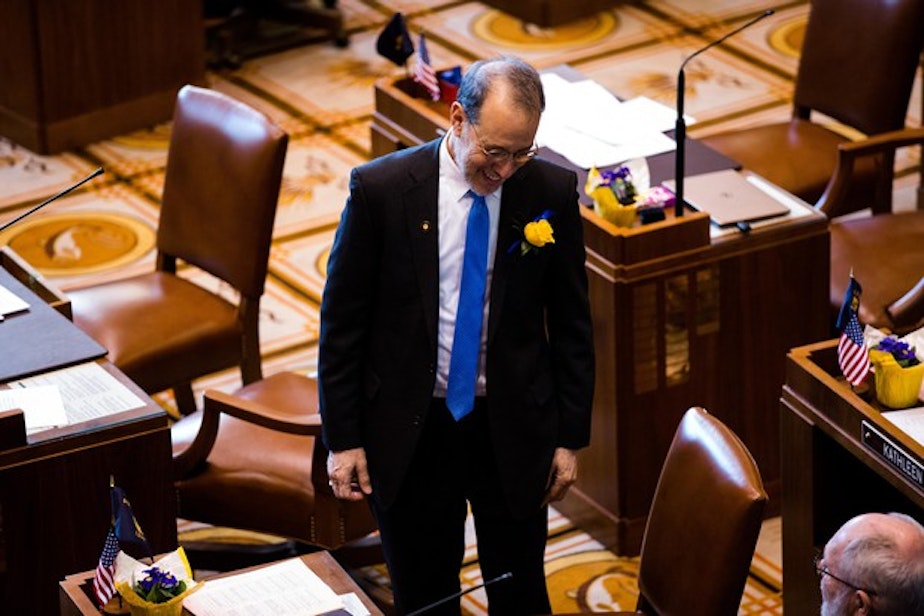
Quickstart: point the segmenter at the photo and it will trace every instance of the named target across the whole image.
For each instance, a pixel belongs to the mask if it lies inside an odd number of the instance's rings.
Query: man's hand
[[[577,478],[577,461],[576,452],[572,450],[560,447],[555,450],[550,471],[549,485],[544,504],[562,500]]]
[[[329,483],[336,497],[347,500],[357,501],[372,493],[371,482],[369,476],[364,448],[356,448],[337,452],[330,452],[327,463],[327,470],[330,479]]]

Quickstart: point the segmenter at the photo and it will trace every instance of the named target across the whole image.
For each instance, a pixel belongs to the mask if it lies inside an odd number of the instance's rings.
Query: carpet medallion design
[[[472,32],[486,42],[522,51],[551,50],[591,44],[598,42],[617,28],[617,17],[611,13],[604,12],[554,28],[541,28],[512,17],[500,11],[487,11],[472,22]]]
[[[120,267],[136,260],[154,247],[154,229],[134,218],[121,213],[94,212],[90,214],[52,214],[23,221],[18,227],[10,229],[9,237],[0,237],[0,243],[5,243],[45,275],[51,277],[73,274],[85,274]]]
[[[783,23],[774,29],[771,33],[769,41],[770,46],[781,53],[792,58],[798,58],[804,38],[806,24],[806,20],[803,16]]]
[[[638,570],[638,559],[620,558],[605,550],[591,550],[557,558],[548,562],[546,567],[549,590],[554,602],[553,612],[582,612],[634,610],[638,591],[636,581]]]

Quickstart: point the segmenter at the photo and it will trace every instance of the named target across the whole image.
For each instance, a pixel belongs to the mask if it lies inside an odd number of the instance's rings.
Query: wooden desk
[[[59,592],[60,598],[60,616],[99,616],[103,613],[97,609],[93,595],[92,582],[95,571],[89,570],[78,574],[68,575],[60,584]],[[314,572],[338,594],[355,593],[373,616],[379,616],[383,614],[328,552],[317,552],[300,557]],[[262,565],[215,576],[215,579],[261,568],[268,565]],[[190,615],[188,611],[184,609],[183,614]]]
[[[48,305],[56,310],[69,320],[73,318],[70,299],[54,287],[48,284],[44,277],[20,256],[7,246],[1,246],[0,251],[0,270],[5,270],[16,280],[34,293]]]
[[[816,212],[741,233],[710,239],[708,217],[696,213],[642,227],[622,230],[604,221],[589,208],[582,208],[592,315],[595,331],[597,370],[591,446],[581,452],[578,484],[559,509],[619,554],[637,554],[660,469],[681,416],[689,406],[702,405],[734,429],[754,455],[771,499],[768,516],[779,512],[780,474],[778,398],[784,379],[786,353],[793,347],[829,337],[829,237],[826,217]],[[376,108],[372,126],[373,151],[377,155],[433,139],[448,127],[448,106],[413,97],[413,82],[381,80],[376,85]],[[699,143],[688,149],[687,173],[709,171],[708,165],[725,164]],[[672,177],[673,153],[649,160],[653,183]],[[578,170],[580,187],[586,172]]]
[[[167,416],[161,408],[114,366],[102,360],[101,365],[144,402],[144,407],[64,427],[43,431],[29,436],[26,445],[0,450],[0,605],[3,613],[18,614],[57,615],[59,610],[55,589],[66,573],[95,567],[99,559],[111,515],[109,493],[110,474],[130,498],[137,519],[154,550],[164,553],[176,548],[176,506],[172,483],[171,443]],[[36,308],[32,316],[62,320],[56,327],[72,324],[53,309],[39,310],[41,299],[23,287],[15,291]],[[34,343],[29,340],[10,340],[8,334],[16,329],[0,329],[4,354],[14,355],[21,346]],[[25,315],[12,315],[0,327],[7,326]]]
[[[88,0],[5,0],[0,3],[0,23],[4,23],[4,34],[0,39],[0,118],[0,133],[26,148],[42,154],[77,148],[97,140],[148,127],[170,119],[178,89],[188,83],[203,83],[205,66],[202,1],[178,0],[122,0],[113,3]]]
[[[783,592],[784,611],[787,616],[818,615],[820,606],[819,588],[812,561],[815,549],[820,549],[844,522],[859,513],[897,511],[909,514],[924,524],[924,487],[911,476],[924,471],[924,447],[883,418],[876,403],[862,399],[851,390],[840,375],[836,355],[837,340],[792,349],[787,360],[786,380],[780,403],[783,495]],[[882,455],[883,445],[891,447],[892,460],[903,461],[904,473]]]

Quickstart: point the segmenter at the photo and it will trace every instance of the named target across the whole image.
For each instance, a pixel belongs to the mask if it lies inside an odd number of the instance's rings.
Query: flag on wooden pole
[[[96,598],[101,609],[116,593],[114,578],[114,562],[120,550],[120,542],[124,542],[137,544],[145,548],[153,563],[153,554],[150,546],[142,530],[135,517],[130,503],[124,491],[114,484],[114,478],[110,475],[110,496],[111,514],[110,523],[101,555],[95,572],[93,586]]]
[[[849,283],[841,309],[838,316],[836,326],[841,332],[838,345],[838,361],[843,374],[847,381],[854,386],[858,385],[864,381],[870,370],[869,352],[864,343],[862,330],[859,322],[858,315],[860,296],[862,291],[861,287],[851,274]]]
[[[414,52],[414,47],[402,13],[396,11],[377,39],[376,46],[377,52],[397,65],[401,67]]]

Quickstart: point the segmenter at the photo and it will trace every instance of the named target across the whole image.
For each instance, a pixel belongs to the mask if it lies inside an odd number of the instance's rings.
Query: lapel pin
[[[430,223],[428,220],[424,220],[421,224],[421,230],[426,233],[430,230]]]

